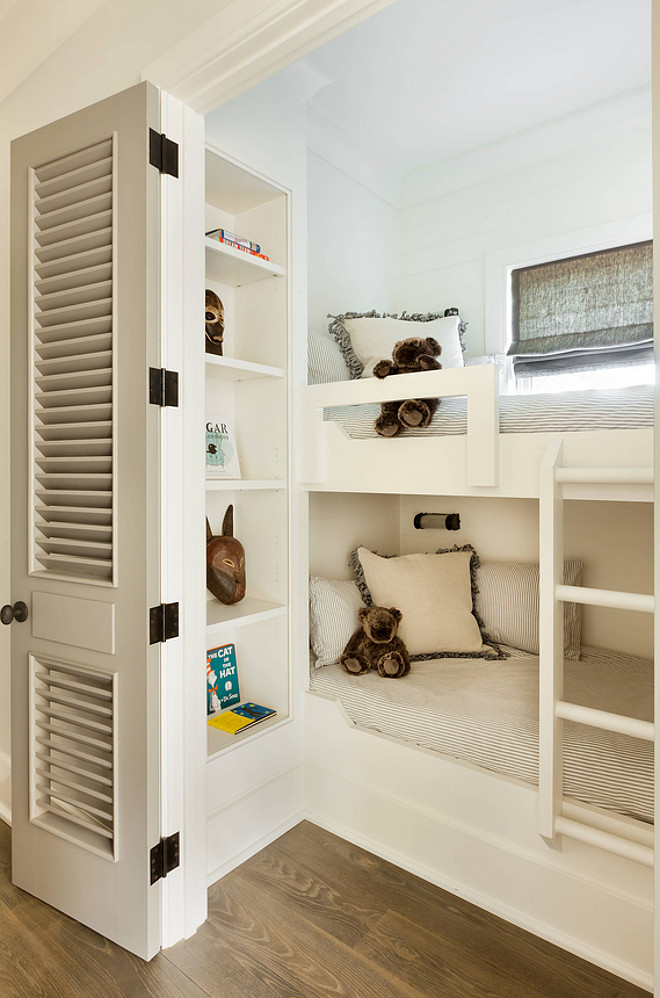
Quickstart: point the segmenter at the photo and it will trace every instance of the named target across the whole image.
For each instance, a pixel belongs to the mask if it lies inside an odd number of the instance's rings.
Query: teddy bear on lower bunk
[[[344,670],[351,675],[362,675],[374,668],[383,678],[399,678],[410,672],[410,658],[405,645],[397,633],[402,614],[398,609],[373,606],[361,608],[359,612],[360,626],[350,639],[340,658],[340,662]]]
[[[392,360],[385,359],[376,363],[373,370],[374,377],[383,379],[391,375],[441,369],[442,366],[436,358],[441,352],[441,347],[437,340],[431,337],[424,338],[412,337],[396,342],[392,354]],[[424,428],[428,426],[440,403],[440,399],[410,399],[403,401],[382,402],[380,414],[375,423],[376,432],[383,437],[393,437],[406,428]]]

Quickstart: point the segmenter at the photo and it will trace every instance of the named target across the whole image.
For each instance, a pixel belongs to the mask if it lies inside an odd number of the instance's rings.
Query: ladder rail
[[[539,631],[540,645],[539,668],[539,833],[549,840],[554,839],[556,818],[560,808],[563,791],[563,729],[556,712],[557,703],[563,699],[564,673],[564,648],[563,605],[558,605],[556,598],[557,585],[563,583],[564,560],[563,498],[554,471],[561,460],[563,445],[560,439],[549,443],[540,469],[540,499],[539,508],[540,532]]]
[[[568,720],[650,741],[654,740],[654,723],[564,701],[564,667],[563,626],[565,602],[653,613],[656,604],[652,595],[564,585],[564,502],[563,485],[568,484],[612,484],[630,483],[647,484],[653,481],[652,468],[562,468],[563,447],[560,439],[548,443],[540,469],[539,498],[540,559],[539,684],[539,790],[538,823],[539,833],[554,845],[562,834],[647,865],[653,865],[652,835],[638,829],[632,830],[616,818],[573,805],[563,797],[563,722]]]

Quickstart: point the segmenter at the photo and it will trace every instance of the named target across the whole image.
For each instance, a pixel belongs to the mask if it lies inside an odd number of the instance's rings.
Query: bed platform
[[[483,659],[447,658],[413,663],[410,675],[389,683],[373,672],[357,677],[347,675],[338,664],[312,670],[311,691],[337,700],[354,724],[530,784],[538,786],[539,658],[514,649],[506,649],[509,659],[492,663]],[[564,793],[575,801],[603,808],[646,822],[653,822],[653,745],[649,742],[579,724],[567,724],[564,739]],[[653,720],[653,662],[600,649],[583,649],[581,661],[565,661],[566,697],[573,702],[601,710],[621,713],[646,721]]]
[[[540,495],[538,470],[549,440],[559,438],[564,441],[564,462],[574,468],[641,468],[638,481],[621,482],[615,490],[608,488],[608,500],[652,501],[649,470],[652,464],[653,389],[649,387],[527,396],[499,396],[498,388],[499,371],[494,364],[405,375],[381,381],[371,378],[307,386],[301,390],[300,424],[303,429],[303,480],[310,490],[357,492],[534,497]],[[407,431],[394,439],[377,438],[373,426],[379,402],[405,397],[442,397],[443,401],[430,427],[421,431]],[[598,499],[604,495],[596,482],[583,482],[566,491],[566,498]]]

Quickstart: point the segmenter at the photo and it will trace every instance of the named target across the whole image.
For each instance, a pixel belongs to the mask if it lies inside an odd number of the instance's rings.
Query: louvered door
[[[26,601],[31,614],[25,623],[12,622],[13,879],[17,885],[149,959],[160,946],[159,886],[150,886],[149,852],[159,839],[160,646],[149,644],[149,608],[160,603],[160,409],[149,404],[148,367],[160,367],[159,207],[162,180],[148,161],[149,127],[159,128],[159,94],[153,86],[141,85],[15,141],[12,150],[12,589],[9,599]]]
[[[32,327],[34,427],[32,570],[73,578],[111,582],[115,581],[113,549],[113,351],[114,225],[116,143],[114,137],[37,167],[32,174],[32,275],[33,322]]]

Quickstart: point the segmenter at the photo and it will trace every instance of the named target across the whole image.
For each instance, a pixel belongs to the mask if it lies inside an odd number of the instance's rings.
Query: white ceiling
[[[651,0],[399,0],[394,5],[306,57],[280,75],[307,101],[317,115],[401,174],[487,144],[651,85]]]

